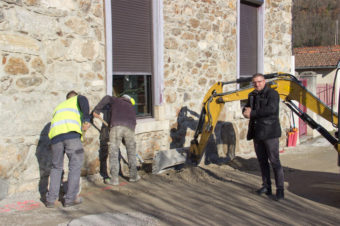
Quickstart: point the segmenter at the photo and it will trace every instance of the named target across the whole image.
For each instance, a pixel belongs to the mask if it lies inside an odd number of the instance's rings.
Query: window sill
[[[136,134],[140,134],[149,132],[162,131],[169,131],[169,120],[157,120],[153,118],[150,118],[146,119],[137,119],[137,123],[135,131]]]

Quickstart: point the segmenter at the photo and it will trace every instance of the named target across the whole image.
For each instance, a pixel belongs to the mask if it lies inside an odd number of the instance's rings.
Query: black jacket
[[[255,90],[248,95],[248,101],[245,107],[251,107],[252,111],[251,111],[248,131],[247,138],[249,140],[253,139],[258,140],[264,140],[268,139],[277,138],[281,136],[281,130],[279,118],[279,94],[273,89],[265,85],[265,88],[259,92]]]

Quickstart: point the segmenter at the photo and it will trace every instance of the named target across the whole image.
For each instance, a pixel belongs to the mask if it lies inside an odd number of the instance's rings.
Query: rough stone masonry
[[[39,190],[43,193],[47,186],[50,165],[49,144],[47,134],[54,107],[65,98],[65,94],[71,89],[88,96],[92,108],[106,92],[106,65],[105,54],[106,50],[105,29],[105,0],[1,0],[0,5],[0,48],[1,52],[0,75],[0,198],[18,192]],[[163,102],[159,107],[158,116],[149,121],[139,121],[137,127],[137,151],[145,158],[150,158],[154,151],[175,147],[188,146],[193,136],[202,99],[210,86],[216,82],[236,80],[237,71],[237,5],[239,1],[231,0],[162,0],[162,6],[164,43],[160,44],[164,50],[164,66]],[[264,14],[264,72],[290,71],[291,45],[291,12],[292,0],[266,0]],[[219,128],[234,128],[236,151],[240,153],[249,153],[253,150],[251,143],[245,140],[247,121],[241,117],[239,101],[227,104],[219,120],[233,123],[219,126]],[[86,134],[85,146],[86,154],[82,175],[84,176],[97,173],[99,168],[98,153],[98,132],[92,127]],[[289,127],[287,113],[283,110],[281,114],[284,129]],[[237,86],[228,86],[226,90],[234,90]],[[281,143],[286,142],[283,136]],[[215,136],[220,136],[218,131]]]

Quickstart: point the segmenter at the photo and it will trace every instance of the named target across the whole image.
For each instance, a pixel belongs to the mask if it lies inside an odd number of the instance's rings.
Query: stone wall
[[[1,124],[0,137],[0,178],[10,185],[8,189],[8,194],[28,190],[36,190],[38,183],[43,184],[49,172],[49,162],[50,158],[47,134],[53,110],[57,104],[64,100],[67,92],[73,89],[89,98],[90,104],[96,103],[105,93],[105,45],[103,11],[103,0],[65,0],[61,1],[47,0],[5,0],[0,2],[0,48],[1,52],[0,77],[1,82],[0,91],[0,120]],[[94,138],[98,133],[92,128],[86,135],[87,165],[95,166],[98,144],[98,140]],[[86,167],[87,171],[96,171],[95,167]]]
[[[196,127],[201,109],[201,102],[208,89],[215,83],[219,81],[230,81],[236,79],[237,45],[237,1],[191,0],[176,1],[166,0],[164,4],[164,22],[165,50],[164,63],[165,97],[167,117],[170,121],[171,133],[171,148],[189,146]],[[264,73],[281,72],[290,72],[291,62],[291,33],[292,19],[291,14],[292,0],[267,0],[265,4],[264,19]],[[234,127],[238,132],[235,139],[237,139],[236,152],[245,154],[252,153],[253,149],[252,142],[246,140],[248,122],[241,114],[241,108],[240,101],[226,103],[224,110],[221,114],[220,121],[232,122]],[[289,118],[285,106],[281,105],[281,111],[280,115],[283,133],[280,143],[281,149],[286,145],[286,130],[289,126]],[[236,85],[229,85],[225,91],[229,91],[237,89]]]
[[[166,105],[166,116],[170,121],[172,140],[171,147],[176,147],[189,146],[190,139],[192,139],[201,109],[201,103],[205,94],[212,85],[219,81],[227,81],[236,79],[236,41],[237,19],[237,8],[236,1],[193,1],[189,0],[177,1],[166,0],[164,3],[164,38],[165,42],[164,69],[164,93]]]
[[[290,73],[291,69],[292,43],[292,0],[268,0],[266,1],[265,17],[264,51],[264,73],[283,72]]]
[[[18,192],[38,189],[43,193],[47,187],[50,163],[49,141],[47,137],[52,112],[56,105],[65,99],[66,93],[72,89],[87,96],[92,108],[106,92],[105,32],[103,0],[2,0],[0,4],[0,48],[1,52],[0,75],[0,121],[2,130],[0,132],[0,199],[2,194],[8,195]],[[152,158],[154,151],[177,147],[188,146],[196,128],[203,98],[210,86],[219,81],[230,81],[236,79],[237,45],[237,1],[233,0],[218,1],[214,0],[163,0],[164,30],[164,103],[157,108],[162,116],[155,119],[139,121],[136,128],[137,138],[137,151],[146,159]],[[265,15],[264,67],[265,73],[280,71],[290,71],[291,41],[291,0],[266,0]],[[236,148],[237,153],[252,153],[252,143],[245,140],[248,121],[242,117],[240,103],[237,101],[226,104],[219,120],[218,130],[212,139],[218,153],[224,144],[219,143],[220,131],[225,131],[235,140],[224,141]],[[97,129],[91,127],[85,138],[85,162],[82,172],[83,176],[97,173],[99,168],[98,153],[99,146]],[[286,115],[283,109],[282,114],[283,129],[287,128]],[[237,89],[236,85],[225,86],[225,91]]]

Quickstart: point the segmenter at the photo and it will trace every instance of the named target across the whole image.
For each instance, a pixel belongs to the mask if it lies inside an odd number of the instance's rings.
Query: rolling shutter
[[[115,74],[152,74],[152,5],[151,0],[112,0],[111,4],[112,12],[112,39],[113,72]]]
[[[257,23],[258,25],[257,16],[258,6],[253,4],[242,1],[240,5],[240,77],[247,77],[252,75],[258,72],[257,70],[258,58],[258,28]]]

